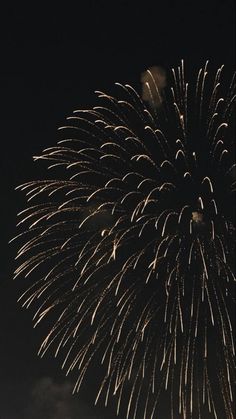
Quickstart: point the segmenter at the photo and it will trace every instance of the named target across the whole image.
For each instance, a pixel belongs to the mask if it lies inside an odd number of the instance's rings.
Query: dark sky
[[[88,0],[79,3],[76,9],[66,1],[63,6],[55,5],[54,9],[42,8],[34,4],[29,8],[9,6],[7,10],[1,11],[0,38],[0,48],[1,62],[0,67],[1,87],[0,92],[1,114],[1,211],[1,255],[0,352],[0,419],[43,419],[78,418],[89,419],[114,418],[113,413],[94,407],[88,395],[89,387],[85,388],[79,398],[70,397],[71,383],[63,379],[58,363],[48,357],[41,361],[36,354],[43,331],[31,329],[31,313],[23,311],[16,302],[21,286],[20,280],[12,282],[15,248],[7,246],[8,240],[15,234],[16,213],[24,207],[23,197],[13,189],[19,184],[39,176],[40,170],[32,161],[32,155],[39,153],[46,146],[54,145],[57,139],[57,129],[68,115],[76,108],[91,106],[96,99],[92,92],[97,89],[111,91],[114,81],[128,82],[137,86],[141,72],[149,66],[155,64],[167,66],[177,65],[182,57],[186,60],[186,65],[199,67],[208,57],[215,65],[226,63],[231,69],[234,65],[234,9],[232,0],[199,2],[181,1],[95,1]]]

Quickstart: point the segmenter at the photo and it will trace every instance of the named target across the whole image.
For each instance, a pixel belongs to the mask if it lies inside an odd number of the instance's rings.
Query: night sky
[[[48,356],[41,361],[36,355],[43,332],[42,328],[32,330],[31,313],[22,310],[16,302],[22,288],[21,279],[13,282],[14,259],[16,248],[8,245],[9,239],[15,235],[16,213],[25,207],[23,195],[13,190],[18,184],[44,176],[42,169],[32,161],[32,156],[40,153],[45,146],[54,146],[57,140],[57,129],[74,109],[89,107],[95,103],[94,90],[112,91],[114,82],[127,82],[139,88],[140,73],[150,65],[177,66],[180,59],[184,58],[187,67],[199,67],[209,58],[216,66],[225,63],[231,70],[234,65],[235,36],[234,31],[234,9],[232,0],[199,2],[143,1],[87,1],[76,8],[66,2],[63,7],[55,4],[55,9],[41,8],[34,4],[29,8],[9,6],[7,10],[2,10],[0,45],[1,62],[0,66],[1,86],[0,92],[1,114],[1,267],[0,320],[1,324],[0,355],[0,419],[73,419],[77,418],[90,419],[114,418],[114,413],[101,407],[93,408],[88,381],[78,397],[72,397],[70,379],[64,379],[58,362]]]

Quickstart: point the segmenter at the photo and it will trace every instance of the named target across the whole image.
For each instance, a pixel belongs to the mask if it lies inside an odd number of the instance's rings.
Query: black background
[[[52,385],[65,386],[58,363],[48,357],[41,361],[36,355],[42,334],[41,330],[32,330],[30,313],[22,310],[16,302],[21,290],[20,280],[12,282],[15,246],[8,246],[8,241],[15,233],[16,213],[24,207],[24,198],[13,189],[22,182],[44,176],[39,166],[32,162],[32,155],[37,155],[46,146],[55,145],[57,138],[57,129],[74,109],[92,106],[95,102],[94,90],[112,91],[114,82],[128,82],[139,88],[140,73],[150,65],[159,64],[169,67],[178,64],[180,59],[184,59],[187,67],[200,67],[208,58],[216,65],[226,64],[228,68],[233,69],[235,40],[234,27],[235,13],[232,0],[196,2],[162,1],[94,1],[78,2],[77,7],[67,2],[62,6],[57,5],[51,9],[34,5],[28,8],[20,4],[1,11],[0,40],[0,70],[1,84],[0,93],[1,111],[0,115],[1,155],[1,264],[0,369],[0,419],[38,418],[39,412],[32,415],[32,389],[46,377],[51,377]],[[86,419],[113,418],[113,413],[100,408],[93,408],[88,386],[77,400],[83,406],[74,408],[79,414],[70,416]],[[45,419],[51,419],[55,417],[45,413]],[[70,403],[70,396],[66,396],[65,403]]]

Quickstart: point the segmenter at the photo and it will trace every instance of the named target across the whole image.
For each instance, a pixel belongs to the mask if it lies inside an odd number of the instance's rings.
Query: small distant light
[[[203,223],[203,215],[202,213],[197,211],[193,211],[192,214],[192,220],[197,223]]]

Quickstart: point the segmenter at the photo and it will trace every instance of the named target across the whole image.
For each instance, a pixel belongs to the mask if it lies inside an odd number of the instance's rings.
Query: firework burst
[[[98,91],[99,105],[89,110],[77,110],[67,120],[67,125],[60,128],[61,139],[56,146],[46,149],[36,160],[44,161],[55,174],[47,180],[29,182],[19,187],[33,204],[20,213],[19,225],[23,228],[17,238],[22,244],[16,259],[22,260],[14,275],[31,276],[31,285],[20,298],[25,308],[34,303],[36,308],[34,319],[36,325],[44,319],[51,319],[50,329],[39,351],[42,356],[50,348],[64,357],[63,366],[67,374],[74,370],[79,374],[73,391],[78,391],[89,367],[98,361],[103,365],[104,378],[99,384],[97,399],[104,398],[106,405],[111,397],[116,400],[118,414],[122,411],[122,417],[156,419],[165,402],[165,418],[233,418],[234,347],[233,330],[235,222],[233,198],[236,186],[232,113],[235,100],[235,84],[234,77],[228,86],[222,78],[222,66],[212,78],[207,75],[207,63],[198,73],[194,82],[186,83],[183,63],[169,75],[168,86],[160,89],[150,70],[144,79],[146,99],[145,103],[131,86],[117,83],[118,98]]]

